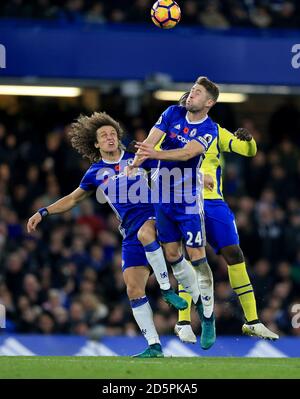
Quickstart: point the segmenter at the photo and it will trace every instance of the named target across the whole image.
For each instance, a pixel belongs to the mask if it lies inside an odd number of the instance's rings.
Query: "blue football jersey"
[[[154,208],[151,202],[150,190],[148,186],[148,180],[146,171],[143,168],[152,167],[152,162],[148,160],[148,166],[145,162],[142,168],[139,168],[135,176],[130,178],[124,174],[125,167],[133,162],[134,154],[124,151],[122,151],[119,161],[113,162],[102,160],[92,164],[83,177],[80,183],[79,187],[86,191],[96,191],[96,195],[98,202],[102,203],[107,201],[121,222],[120,231],[124,238],[137,231],[138,228],[148,219],[154,216]]]
[[[184,147],[190,141],[195,140],[202,144],[206,151],[218,133],[218,125],[212,121],[210,117],[206,116],[203,120],[194,122],[189,121],[187,115],[187,111],[185,107],[175,105],[168,108],[164,111],[154,126],[166,133],[161,145],[161,150],[170,150]],[[159,164],[160,175],[162,169],[174,170],[174,168],[178,168],[180,173],[175,175],[176,177],[170,180],[170,188],[175,197],[183,195],[183,202],[185,202],[184,198],[196,198],[201,192],[201,185],[202,187],[200,168],[202,161],[204,158],[204,153],[187,161],[160,161]],[[156,184],[166,185],[164,181],[160,176]],[[175,178],[181,174],[181,178]]]

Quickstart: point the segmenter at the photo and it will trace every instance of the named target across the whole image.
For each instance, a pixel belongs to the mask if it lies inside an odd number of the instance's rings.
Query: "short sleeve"
[[[174,106],[170,106],[172,107],[167,108],[161,115],[155,125],[153,126],[161,130],[166,133],[167,133],[168,130],[170,126],[171,120],[171,116],[173,112]]]
[[[82,179],[79,186],[82,189],[86,191],[92,191],[96,188],[93,181],[92,176],[90,169],[85,173],[85,174]]]
[[[201,145],[202,144],[205,149],[205,151],[207,151],[214,140],[217,136],[217,131],[215,130],[208,130],[208,132],[198,133],[194,138],[194,140],[198,141]]]
[[[194,139],[194,140],[198,141],[204,148],[206,152],[209,147],[207,142],[200,134],[199,136],[195,136]]]

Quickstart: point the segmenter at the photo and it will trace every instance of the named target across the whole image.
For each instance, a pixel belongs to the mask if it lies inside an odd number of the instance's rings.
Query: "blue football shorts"
[[[163,243],[178,242],[183,239],[186,246],[191,247],[204,247],[206,244],[206,240],[204,216],[203,210],[199,202],[191,206],[185,204],[175,203],[168,204],[164,203],[162,204],[155,204],[156,223],[159,241]]]
[[[137,234],[141,226],[148,220],[155,220],[154,210],[152,215],[147,214],[135,224],[131,224],[130,229],[130,234],[125,237],[122,242],[122,271],[124,272],[127,268],[131,267],[142,266],[146,266],[150,267],[147,260],[143,246],[138,239]]]
[[[204,204],[205,226],[207,241],[212,247],[214,249],[215,253],[219,253],[221,249],[227,246],[235,245],[239,245],[239,238],[234,215],[228,205],[224,200],[204,200]]]

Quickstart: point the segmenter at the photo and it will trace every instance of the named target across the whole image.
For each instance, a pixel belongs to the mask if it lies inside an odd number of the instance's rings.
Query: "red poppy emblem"
[[[119,164],[114,167],[115,171],[120,171],[120,165]]]
[[[188,126],[187,128],[186,126],[183,130],[184,135],[185,134],[188,134],[189,130]]]

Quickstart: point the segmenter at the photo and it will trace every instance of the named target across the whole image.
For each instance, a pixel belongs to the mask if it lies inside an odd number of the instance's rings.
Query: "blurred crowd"
[[[8,97],[0,103],[0,300],[7,308],[7,331],[48,334],[61,333],[98,337],[102,335],[140,334],[132,316],[121,271],[121,238],[118,231],[118,222],[107,204],[101,206],[92,197],[67,213],[45,218],[33,235],[26,234],[27,219],[40,207],[46,206],[75,189],[89,164],[71,148],[67,134],[71,122],[81,113],[90,113],[92,105],[83,97],[68,100]],[[282,334],[300,335],[300,329],[292,328],[293,304],[300,303],[300,176],[299,111],[295,107],[293,115],[283,107],[271,116],[269,126],[275,131],[262,133],[249,118],[239,125],[248,128],[258,143],[258,152],[255,158],[248,159],[230,154],[225,157],[224,193],[235,214],[242,246],[255,290],[260,317],[271,329]],[[215,278],[216,311],[218,335],[240,334],[243,318],[239,304],[228,283],[227,267],[223,260],[208,250],[209,259]],[[143,140],[166,104],[146,104],[139,115],[129,119],[125,112],[126,107],[121,96],[116,93],[102,97],[102,108],[123,123],[127,131],[126,143],[132,139]],[[157,327],[160,334],[172,334],[177,314],[162,301],[157,282],[152,275],[147,288],[147,294],[153,307]],[[289,112],[290,123],[294,128],[294,136],[289,131],[279,130],[281,120],[283,128],[287,126],[285,112]],[[220,109],[215,106],[213,115],[220,124],[224,122],[218,118]],[[193,317],[194,329],[199,332],[197,318]],[[174,278],[171,283],[176,287]]]
[[[300,4],[295,0],[186,0],[182,1],[177,0],[182,10],[182,20],[181,25],[196,25],[216,29],[226,29],[231,27],[278,28],[300,28]],[[0,17],[12,18],[10,17],[56,20],[68,23],[81,23],[88,22],[97,24],[110,23],[150,23],[150,9],[155,0],[116,0],[109,2],[102,0],[20,0],[2,0],[0,6]]]

